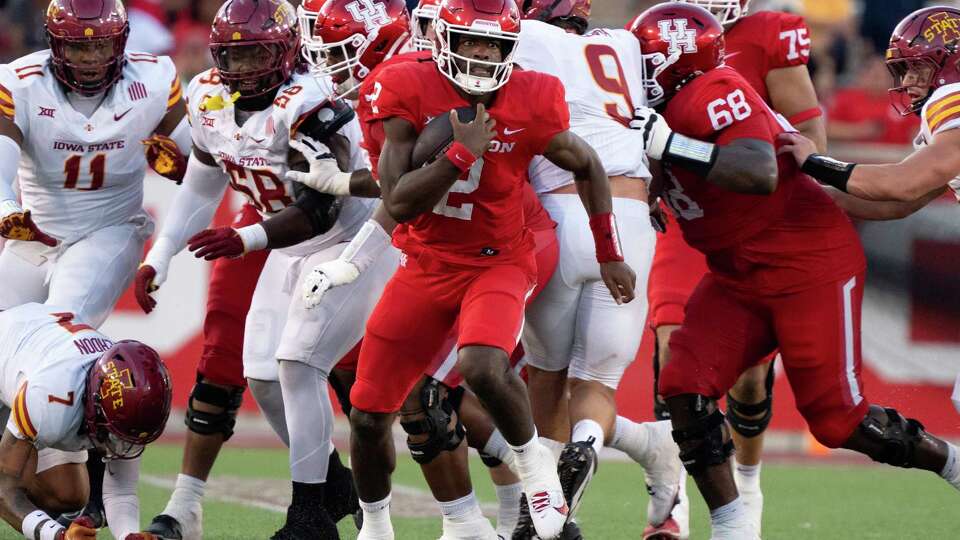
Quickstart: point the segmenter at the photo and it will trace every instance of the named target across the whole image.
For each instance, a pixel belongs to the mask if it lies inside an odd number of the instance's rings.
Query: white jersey
[[[9,110],[3,111],[19,128],[23,135],[19,180],[23,206],[31,210],[33,218],[41,230],[68,243],[104,227],[125,222],[142,211],[144,173],[147,166],[141,141],[152,135],[170,107],[178,102],[181,94],[180,83],[173,62],[167,57],[128,52],[121,79],[107,90],[100,104],[89,118],[73,107],[64,88],[53,75],[50,50],[30,54],[0,68],[0,100]]]
[[[952,83],[936,89],[927,101],[921,111],[921,126],[920,131],[914,141],[914,148],[919,149],[931,143],[936,135],[945,131],[960,128],[960,83]],[[947,183],[960,203],[960,176],[958,176]]]
[[[560,79],[564,86],[570,115],[570,129],[596,149],[609,177],[621,175],[646,179],[650,178],[641,137],[627,127],[635,107],[646,105],[642,81],[643,65],[639,42],[628,30],[596,29],[581,37],[540,21],[523,20],[515,62],[523,68],[551,74]],[[531,167],[531,181],[539,194],[573,182],[572,174],[557,168],[542,158],[536,158]]]
[[[12,410],[6,428],[18,438],[30,440],[39,449],[50,448],[67,451],[78,451],[94,447],[88,437],[80,434],[84,416],[83,405],[88,369],[113,343],[107,337],[79,321],[62,309],[38,303],[27,303],[0,313],[0,401]]]
[[[293,183],[283,177],[289,169],[290,139],[304,119],[328,99],[332,92],[330,80],[306,74],[296,74],[280,88],[271,107],[252,113],[242,126],[238,125],[228,89],[223,85],[215,68],[197,75],[188,86],[187,95],[192,137],[196,147],[212,155],[228,177],[231,188],[240,193],[265,217],[278,213],[295,201]],[[338,221],[331,230],[324,234],[282,251],[292,255],[305,255],[350,239],[368,218],[376,200],[344,197]],[[362,137],[359,122],[355,118],[338,132],[350,140],[351,153],[349,167],[351,171],[369,167],[368,157],[360,147]]]

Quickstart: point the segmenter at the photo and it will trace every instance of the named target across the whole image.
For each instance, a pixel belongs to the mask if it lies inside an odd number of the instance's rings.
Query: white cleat
[[[650,434],[649,445],[640,462],[644,469],[647,488],[650,498],[647,511],[647,520],[649,524],[656,526],[666,521],[677,506],[683,472],[683,468],[679,456],[679,449],[672,437],[672,428],[669,421],[661,421],[650,424]]]
[[[723,526],[714,526],[710,540],[760,540],[760,535],[752,526],[749,522],[742,522],[737,524],[730,524]]]
[[[744,487],[739,489],[740,498],[743,502],[744,510],[754,528],[759,536],[761,531],[762,521],[763,497],[762,492],[757,485],[756,489]]]
[[[444,522],[443,527],[443,534],[439,540],[499,540],[500,537],[487,518],[482,518],[467,523],[455,524]]]
[[[376,534],[365,532],[365,529],[361,529],[357,536],[357,540],[394,540],[395,538],[394,534],[392,530],[387,534]]]
[[[559,538],[569,517],[569,509],[563,493],[554,458],[552,452],[539,442],[535,451],[539,452],[536,466],[524,476],[521,470],[521,480],[530,516],[538,537],[542,540],[552,540]]]

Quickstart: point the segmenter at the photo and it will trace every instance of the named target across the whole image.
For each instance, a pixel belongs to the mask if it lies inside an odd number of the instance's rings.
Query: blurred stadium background
[[[864,375],[866,396],[922,419],[930,431],[960,440],[960,418],[950,402],[951,387],[960,367],[960,225],[956,200],[949,194],[910,218],[895,222],[858,224],[869,260],[863,327]],[[826,116],[832,156],[863,162],[895,162],[908,152],[919,121],[914,117],[901,117],[888,105],[887,90],[891,82],[882,59],[891,30],[904,15],[932,2],[904,0],[752,0],[751,11],[766,9],[789,10],[806,16],[813,42],[810,67]],[[173,260],[169,280],[159,293],[159,308],[149,316],[142,315],[129,290],[104,328],[108,336],[141,339],[161,351],[175,378],[175,406],[184,409],[200,351],[209,266],[184,253]],[[210,22],[222,0],[128,0],[131,25],[129,48],[173,56],[185,82],[211,64],[207,44]],[[833,453],[815,444],[795,410],[789,386],[781,372],[777,378],[775,409],[768,447],[771,455],[789,459],[843,461],[852,459],[848,453]],[[47,0],[0,0],[0,64],[45,46],[41,24]],[[646,338],[619,391],[621,414],[640,421],[652,419],[651,332],[640,327]],[[645,0],[594,0],[592,25],[620,27],[641,10],[655,3]],[[232,445],[279,447],[258,415],[252,398],[244,400],[245,413]],[[148,177],[146,206],[162,220],[177,187],[158,177]],[[226,225],[241,200],[232,197],[221,207],[216,220]],[[176,443],[183,432],[182,416],[174,415],[166,440]],[[180,451],[169,448],[169,471],[172,475]],[[338,427],[338,446],[343,448],[345,424]]]

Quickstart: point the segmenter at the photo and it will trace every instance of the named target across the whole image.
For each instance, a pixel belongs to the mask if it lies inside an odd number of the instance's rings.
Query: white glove
[[[320,303],[325,292],[330,288],[351,283],[359,277],[360,273],[359,269],[352,263],[338,258],[331,261],[324,262],[317,265],[304,280],[302,291],[304,303],[307,308],[313,308]]]
[[[289,141],[290,147],[301,153],[308,162],[310,170],[306,173],[292,170],[285,173],[285,178],[305,185],[319,192],[341,196],[350,194],[350,181],[351,173],[341,171],[333,154],[326,145],[309,137],[299,134],[296,138]]]
[[[673,132],[663,117],[650,107],[639,107],[634,110],[633,119],[628,123],[631,129],[641,130],[644,142],[645,150],[648,157],[657,160],[661,160],[666,150]]]

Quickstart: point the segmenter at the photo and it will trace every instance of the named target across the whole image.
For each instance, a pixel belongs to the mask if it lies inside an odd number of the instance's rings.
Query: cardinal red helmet
[[[720,65],[724,57],[724,45],[723,28],[714,16],[704,8],[683,3],[663,3],[655,6],[637,16],[627,27],[639,40],[644,62],[643,82],[648,103],[653,106],[671,98],[677,90],[695,77]]]
[[[327,0],[320,7],[315,20],[313,38],[305,43],[304,49],[311,51],[304,55],[318,72],[331,76],[337,87],[338,98],[346,95],[360,84],[374,67],[399,51],[409,38],[410,19],[404,0]]]
[[[298,66],[300,43],[300,36],[294,8],[285,0],[229,0],[220,7],[213,21],[210,38],[210,47],[214,62],[224,83],[233,92],[238,92],[245,98],[261,96],[271,93],[288,80]]]
[[[129,30],[126,12],[120,0],[52,0],[47,9],[45,23],[46,35],[51,51],[53,73],[58,80],[69,88],[82,94],[91,95],[96,94],[108,88],[120,78],[125,61],[124,50]]]
[[[673,0],[675,1],[697,5],[710,11],[719,21],[723,25],[732,24],[747,14],[750,0]]]
[[[430,34],[429,30],[434,21],[439,10],[439,5],[442,0],[420,0],[418,6],[412,10],[411,17],[411,34],[415,49],[419,51],[426,50],[432,50],[433,46],[433,38]]]
[[[436,19],[433,57],[439,69],[452,83],[470,94],[482,94],[494,91],[506,84],[512,71],[513,59],[520,30],[520,15],[514,0],[442,0]],[[500,41],[501,60],[496,62],[475,59],[455,53],[461,39],[465,38],[496,39]],[[472,73],[474,68],[487,69],[489,75],[476,75]]]
[[[893,31],[886,55],[886,64],[893,76],[896,86],[890,90],[891,100],[895,108],[904,115],[920,111],[932,92],[943,85],[960,82],[960,21],[960,9],[940,6],[918,10],[904,18]]]
[[[172,395],[170,379],[166,368],[159,356],[153,349],[137,341],[125,340],[116,343],[92,365],[88,374],[85,395],[85,421],[88,435],[97,447],[105,450],[111,459],[131,459],[141,454],[145,445],[155,440],[162,434],[170,411]]]
[[[522,19],[538,20],[573,30],[578,34],[583,35],[586,31],[588,26],[591,7],[591,0],[524,0],[522,9]]]

